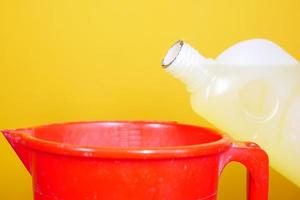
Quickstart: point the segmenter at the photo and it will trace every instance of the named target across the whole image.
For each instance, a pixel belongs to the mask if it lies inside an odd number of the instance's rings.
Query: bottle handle
[[[229,162],[236,161],[246,166],[247,170],[247,200],[268,200],[268,187],[269,171],[269,167],[268,163],[269,163],[267,154],[257,145],[255,143],[247,142],[242,143],[234,143],[231,148],[222,154],[221,159],[220,174],[224,168]]]

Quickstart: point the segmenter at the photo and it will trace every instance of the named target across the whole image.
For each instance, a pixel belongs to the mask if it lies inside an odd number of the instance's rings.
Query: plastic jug
[[[237,140],[243,140],[252,141],[259,144],[268,154],[270,158],[270,163],[273,168],[300,187],[300,65],[298,61],[292,57],[276,44],[264,39],[253,39],[241,42],[227,49],[219,56],[216,59],[206,58],[194,49],[188,44],[182,41],[178,42],[170,48],[164,59],[162,64],[166,71],[170,73],[185,83],[189,92],[191,93],[191,103],[193,110],[215,126],[228,134]]]
[[[56,124],[37,127],[27,129],[7,130],[2,132],[21,159],[32,176],[34,196],[34,200],[52,200],[56,199],[71,200],[121,200],[125,199],[138,200],[166,199],[171,200],[215,200],[217,191],[218,179],[224,166],[231,161],[238,161],[246,166],[249,173],[248,200],[268,200],[268,158],[265,152],[253,143],[237,143],[214,130],[188,125],[166,122],[111,122],[91,122]]]

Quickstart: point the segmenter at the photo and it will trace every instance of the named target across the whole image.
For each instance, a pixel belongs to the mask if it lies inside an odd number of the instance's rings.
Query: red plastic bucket
[[[27,129],[9,130],[2,131],[21,159],[32,176],[33,183],[34,199],[39,200],[117,200],[121,199],[136,200],[216,200],[218,179],[224,166],[231,161],[239,161],[247,167],[249,173],[248,180],[248,200],[268,200],[268,159],[266,153],[253,143],[236,143],[214,130],[195,126],[165,122],[122,122],[89,122],[56,124],[36,127]]]

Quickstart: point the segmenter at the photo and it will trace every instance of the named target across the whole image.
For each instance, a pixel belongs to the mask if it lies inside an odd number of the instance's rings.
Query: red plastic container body
[[[239,161],[248,168],[248,200],[268,200],[268,158],[265,152],[253,143],[236,143],[214,130],[200,127],[169,122],[121,122],[116,122],[90,122],[55,124],[26,129],[8,130],[2,131],[32,176],[34,196],[34,200],[117,200],[121,199],[140,200],[216,200],[218,179],[225,165],[231,161]]]

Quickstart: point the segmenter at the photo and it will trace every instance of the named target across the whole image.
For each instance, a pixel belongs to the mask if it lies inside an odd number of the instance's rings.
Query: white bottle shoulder
[[[264,39],[252,39],[250,40],[242,41],[232,46],[227,49],[216,58],[216,61],[221,64],[233,65],[248,66],[261,66],[284,65],[296,65],[300,62],[290,55],[278,45],[268,40]]]

